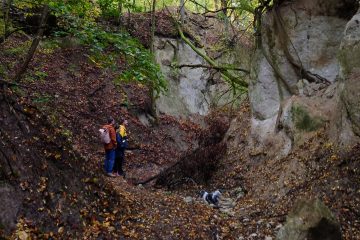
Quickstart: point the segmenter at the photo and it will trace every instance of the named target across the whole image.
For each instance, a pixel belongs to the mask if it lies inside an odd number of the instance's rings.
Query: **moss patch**
[[[338,56],[337,56],[340,63],[341,67],[343,71],[344,77],[346,77],[352,72],[354,68],[358,68],[360,65],[360,45],[357,44],[357,45],[350,47],[352,48],[346,49],[342,49],[338,54]]]
[[[295,127],[300,130],[310,132],[310,131],[314,131],[318,129],[323,126],[324,120],[319,117],[314,117],[310,116],[306,109],[304,107],[300,106],[293,106],[291,110],[293,120],[294,120]]]

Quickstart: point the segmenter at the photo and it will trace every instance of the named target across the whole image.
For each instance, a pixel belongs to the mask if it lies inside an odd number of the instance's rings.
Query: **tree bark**
[[[4,0],[3,4],[4,24],[4,34],[3,41],[5,41],[7,37],[8,34],[9,36],[9,29],[8,31],[9,25],[9,14],[12,3],[12,0]]]
[[[155,16],[156,4],[156,0],[154,0],[152,1],[151,20],[151,35],[150,50],[152,54],[153,58],[154,63],[155,61],[155,45],[154,47],[156,25]],[[159,123],[158,122],[158,118],[156,112],[156,98],[154,89],[153,84],[151,81],[149,87],[151,102],[151,114],[154,118],[155,120],[155,124]]]
[[[49,12],[49,8],[48,5],[45,5],[43,9],[39,29],[37,34],[33,41],[31,46],[29,50],[25,60],[16,74],[13,81],[15,82],[19,82],[22,76],[25,72],[29,64],[32,59],[40,41],[43,35],[47,17]]]
[[[180,16],[181,24],[184,24],[185,14],[185,4],[184,0],[180,0]]]
[[[119,16],[118,19],[118,25],[121,26],[121,20],[123,7],[122,0],[119,0],[118,5]]]

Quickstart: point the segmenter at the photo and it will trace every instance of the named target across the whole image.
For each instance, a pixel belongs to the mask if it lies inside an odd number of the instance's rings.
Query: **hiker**
[[[116,127],[117,132],[116,133],[117,147],[115,153],[115,162],[114,171],[115,175],[119,176],[123,176],[125,179],[125,173],[123,169],[125,158],[125,150],[128,146],[128,142],[126,130],[127,122],[127,120],[123,119],[121,119],[120,123],[121,124]]]
[[[115,124],[115,120],[111,117],[109,117],[106,125],[103,126],[103,129],[105,129],[108,131],[108,135],[110,139],[108,143],[104,143],[105,155],[105,163],[104,165],[106,174],[111,177],[115,177],[116,176],[112,173],[114,165],[115,157],[115,150],[117,145],[116,138],[116,132],[114,126]]]

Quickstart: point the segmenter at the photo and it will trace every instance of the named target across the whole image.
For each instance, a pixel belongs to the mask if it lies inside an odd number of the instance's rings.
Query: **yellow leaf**
[[[60,227],[58,230],[58,233],[61,234],[64,232],[64,227]]]
[[[26,240],[30,239],[28,235],[25,231],[19,231],[18,230],[17,235],[20,240]]]

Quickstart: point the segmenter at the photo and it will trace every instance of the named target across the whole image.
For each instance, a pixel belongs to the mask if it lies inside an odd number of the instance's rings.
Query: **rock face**
[[[163,73],[168,81],[169,90],[166,94],[161,96],[157,102],[157,109],[161,112],[176,116],[183,115],[187,115],[197,113],[204,116],[209,110],[209,96],[207,92],[207,83],[209,76],[209,72],[207,69],[199,68],[192,68],[186,67],[179,69],[172,66],[175,65],[193,65],[197,64],[206,65],[205,61],[187,45],[180,41],[174,39],[162,38],[157,38],[155,43],[156,49],[156,58],[160,65]]]
[[[251,141],[254,152],[264,152],[271,148],[278,155],[286,155],[292,148],[301,134],[312,132],[323,126],[320,122],[336,126],[337,135],[343,134],[342,138],[337,139],[345,144],[357,141],[356,136],[344,128],[344,124],[339,124],[340,119],[350,119],[355,133],[359,135],[357,123],[359,123],[359,92],[355,86],[359,85],[356,76],[353,81],[347,75],[349,71],[354,72],[359,65],[359,57],[352,61],[357,53],[353,48],[357,49],[360,35],[358,20],[359,16],[355,15],[352,20],[348,21],[355,14],[358,7],[358,2],[354,0],[343,1],[339,0],[323,1],[298,0],[290,2],[285,2],[274,8],[263,17],[261,29],[261,40],[252,63],[251,82],[249,92],[252,111],[252,122]],[[336,113],[343,108],[343,103],[349,115],[339,117]],[[342,76],[342,87],[337,87]],[[304,127],[299,122],[299,116],[303,124],[308,125]]]
[[[341,82],[340,87],[342,100],[344,104],[352,126],[352,129],[356,135],[360,136],[360,12],[358,12],[348,23],[344,32],[344,36],[343,40],[341,44],[339,56],[341,68],[340,75],[341,73]]]
[[[287,240],[291,239],[304,240],[306,239],[311,240],[341,240],[341,230],[339,224],[333,215],[330,211],[321,201],[317,200],[313,200],[309,201],[301,200],[296,203],[293,210],[289,214],[285,226],[280,229],[277,235],[277,240]]]
[[[197,65],[210,66],[207,62],[179,38],[175,37],[168,38],[158,33],[155,42],[155,55],[163,73],[168,82],[169,91],[165,94],[161,95],[157,101],[156,105],[159,112],[169,114],[175,116],[183,116],[187,117],[196,114],[204,116],[207,115],[212,107],[218,107],[231,104],[235,101],[235,107],[240,101],[237,95],[234,96],[230,90],[230,85],[225,82],[217,71],[211,69],[198,67],[194,68],[188,66]],[[235,45],[229,44],[225,41],[227,37],[224,30],[224,24],[215,18],[205,18],[201,16],[188,13],[188,17],[184,28],[188,34],[193,37],[192,41],[196,43],[198,48],[204,53],[222,64],[229,64],[243,68],[249,69],[250,62],[249,61],[252,47],[245,46],[243,42]],[[242,76],[240,72],[233,72],[237,76]]]

